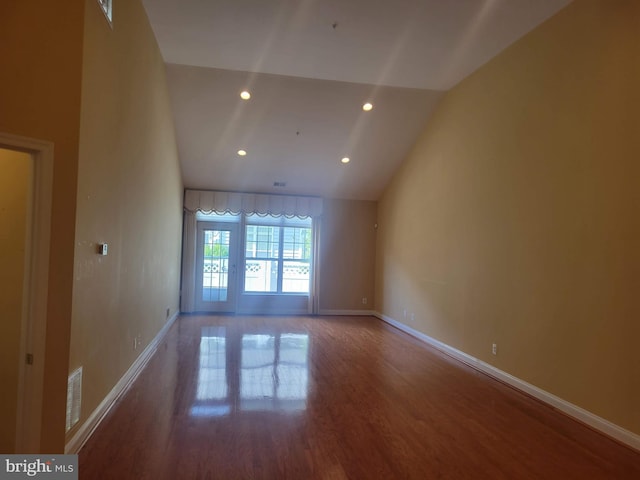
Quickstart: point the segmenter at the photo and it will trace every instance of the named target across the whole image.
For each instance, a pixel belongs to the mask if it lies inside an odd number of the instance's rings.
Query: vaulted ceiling
[[[143,0],[167,67],[167,73],[185,187],[277,193],[319,195],[324,197],[376,200],[419,136],[443,93],[571,1],[565,0],[282,0]],[[249,100],[239,98],[244,89],[252,94]],[[374,108],[366,113],[361,105],[371,102]],[[346,156],[350,163],[340,162]]]

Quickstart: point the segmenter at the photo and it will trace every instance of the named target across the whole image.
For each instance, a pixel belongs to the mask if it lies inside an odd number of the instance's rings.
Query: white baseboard
[[[301,309],[295,308],[285,309],[273,308],[273,309],[257,307],[250,307],[248,308],[238,308],[235,313],[238,315],[272,315],[295,316],[303,316],[308,314],[307,308]]]
[[[373,316],[374,312],[370,310],[346,310],[324,309],[320,309],[318,313],[319,315],[336,316]]]
[[[559,410],[573,418],[640,452],[640,436],[586,410],[499,369],[433,338],[385,315],[378,312],[373,312],[374,316],[408,334],[430,345],[448,355],[492,377],[526,393],[539,400]]]
[[[167,322],[145,349],[138,357],[123,376],[112,389],[109,393],[65,445],[65,454],[77,454],[102,421],[119,398],[125,393],[147,364],[163,339],[180,314],[176,312]]]

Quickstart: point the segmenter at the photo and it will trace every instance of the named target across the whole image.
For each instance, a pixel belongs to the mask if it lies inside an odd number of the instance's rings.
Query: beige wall
[[[69,371],[83,366],[82,407],[80,425],[87,419],[167,321],[167,308],[172,316],[178,309],[182,211],[182,185],[163,61],[140,0],[119,2],[114,10],[113,30],[109,27],[95,0],[86,0],[79,163],[72,329]],[[108,256],[97,255],[97,244],[108,243]],[[136,349],[133,342],[137,336],[143,343]]]
[[[84,0],[68,0],[60,3],[47,0],[0,2],[0,57],[2,65],[0,79],[0,131],[54,142],[54,174],[49,279],[49,295],[47,311],[46,356],[44,376],[44,396],[41,449],[49,453],[62,452],[64,447],[64,432],[69,335],[71,314],[76,187],[79,125],[81,65],[82,60]]]
[[[377,203],[372,201],[328,200],[324,200],[324,208],[321,220],[320,258],[319,262],[321,271],[319,288],[320,302],[320,310],[372,310],[374,306],[374,274],[376,239],[375,227],[377,211]],[[362,303],[362,297],[367,297],[367,304]]]
[[[0,231],[0,305],[0,383],[4,392],[0,397],[0,452],[7,453],[15,451],[16,421],[20,339],[23,303],[23,284],[25,280],[25,260],[27,233],[27,220],[29,213],[29,198],[31,178],[31,156],[24,153],[0,149]]]
[[[640,290],[640,55],[640,2],[629,0],[578,0],[497,57],[448,93],[416,146],[380,201],[376,287],[377,306],[381,312],[636,433],[640,433],[640,304],[637,297]],[[498,356],[491,356],[491,343],[498,343]]]

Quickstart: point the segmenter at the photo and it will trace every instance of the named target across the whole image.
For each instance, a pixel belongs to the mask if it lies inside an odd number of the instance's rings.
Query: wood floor
[[[142,374],[104,420],[78,455],[80,479],[327,479],[564,479],[640,479],[640,455],[534,400],[462,364],[371,317],[284,317],[184,316],[176,322]]]

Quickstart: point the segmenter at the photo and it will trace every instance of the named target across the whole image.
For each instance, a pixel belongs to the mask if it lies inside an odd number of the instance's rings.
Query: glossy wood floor
[[[80,479],[448,479],[581,479],[640,479],[640,455],[528,397],[436,351],[372,317],[283,317],[185,316],[178,320],[144,371],[95,432],[79,454]]]

